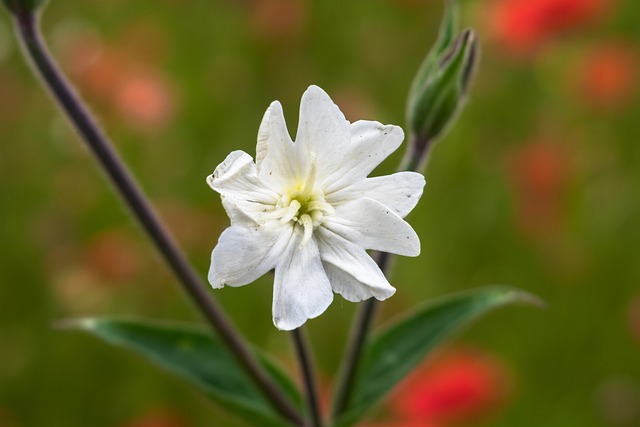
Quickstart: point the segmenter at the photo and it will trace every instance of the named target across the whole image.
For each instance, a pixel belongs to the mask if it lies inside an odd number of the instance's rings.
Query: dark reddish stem
[[[120,195],[178,279],[187,294],[239,361],[242,366],[278,412],[295,425],[304,425],[301,416],[259,363],[251,350],[209,294],[206,286],[162,223],[145,196],[97,123],[49,54],[39,30],[39,14],[17,6],[13,9],[14,21],[19,39],[26,55],[32,63],[43,84],[61,108],[96,158]]]

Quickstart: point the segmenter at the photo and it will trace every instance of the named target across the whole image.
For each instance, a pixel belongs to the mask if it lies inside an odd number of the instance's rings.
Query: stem
[[[351,330],[338,384],[331,417],[335,420],[347,410],[349,404],[361,358],[363,348],[376,316],[378,304],[377,300],[370,298],[361,305]],[[434,140],[420,140],[412,135],[407,150],[397,170],[417,171],[425,168],[429,158],[430,150],[433,145]],[[393,255],[382,252],[374,252],[372,256],[386,277],[390,268]]]
[[[435,139],[429,139],[419,138],[412,134],[410,137],[409,145],[401,162],[398,170],[411,171],[416,171],[425,170],[430,157],[431,149],[436,141]]]
[[[362,304],[350,333],[350,336],[335,396],[332,415],[335,421],[348,407],[356,376],[361,358],[363,348],[377,312],[378,301],[371,297]],[[389,267],[392,256],[391,254],[382,252],[374,252],[373,257],[385,275]]]
[[[299,361],[300,367],[303,377],[309,411],[311,416],[312,427],[321,427],[322,425],[319,403],[315,378],[314,373],[312,360],[304,334],[300,327],[292,331],[292,335],[294,344]]]
[[[300,415],[258,362],[249,347],[234,328],[219,307],[207,292],[207,288],[166,229],[127,169],[90,113],[50,56],[39,30],[39,14],[19,9],[14,14],[14,22],[23,50],[37,71],[42,83],[65,113],[106,173],[115,187],[182,285],[187,294],[237,358],[242,366],[259,387],[276,410],[287,419],[297,425],[303,424]]]

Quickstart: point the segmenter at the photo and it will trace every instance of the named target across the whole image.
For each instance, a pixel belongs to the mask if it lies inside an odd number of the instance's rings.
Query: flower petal
[[[347,301],[357,302],[374,297],[379,300],[384,300],[395,294],[395,288],[391,286],[375,261],[360,247],[335,234],[324,228],[319,228],[317,233],[318,243],[324,267],[334,292],[341,294]]]
[[[372,249],[407,256],[417,256],[420,252],[420,244],[419,239],[412,227],[389,208],[379,202],[371,199],[363,198],[336,207],[335,214],[326,218],[323,226],[329,230],[343,237],[349,241],[365,249]]]
[[[236,287],[251,283],[275,267],[292,238],[293,227],[282,229],[275,233],[272,229],[231,226],[222,233],[217,244],[212,253],[208,279],[213,288],[221,288],[225,285]]]
[[[315,172],[320,180],[333,174],[335,167],[343,162],[350,139],[350,124],[338,107],[324,91],[317,86],[312,85],[304,93],[301,101],[299,121],[295,143],[302,152],[306,153],[308,167],[314,164],[316,168]],[[302,171],[305,175],[312,172],[308,170]]]
[[[377,201],[390,208],[401,217],[403,218],[414,208],[422,194],[425,181],[424,177],[420,174],[415,172],[401,172],[390,175],[363,179],[332,194],[327,197],[327,202],[335,206],[360,198],[369,198]]]
[[[395,288],[391,287],[391,290],[374,288],[360,281],[348,272],[327,263],[323,263],[326,272],[334,292],[339,294],[346,300],[352,302],[360,302],[374,297],[381,301],[386,299],[395,293]]]
[[[281,104],[275,100],[266,111],[259,128],[257,141],[256,154],[257,175],[274,190],[279,191],[295,179],[299,171],[298,149],[292,141],[287,129]]]
[[[307,319],[314,318],[323,313],[333,300],[333,294],[329,280],[323,268],[317,244],[313,238],[300,248],[300,236],[290,242],[288,250],[281,261],[276,267],[275,271],[273,305],[272,309],[273,315],[273,321],[276,327],[281,330],[293,330],[305,323]]]
[[[233,222],[236,211],[233,207],[255,220],[259,214],[263,212],[265,205],[272,206],[276,203],[277,194],[265,186],[257,176],[256,167],[251,157],[245,152],[239,150],[231,152],[226,158],[215,170],[213,174],[207,177],[207,182],[211,188],[221,194],[227,211]]]
[[[365,178],[385,159],[399,147],[404,138],[404,132],[400,127],[392,125],[384,125],[378,122],[361,120],[351,124],[350,133],[350,142],[342,154],[342,158],[334,164],[332,174],[327,176],[322,183],[325,194],[330,194],[343,188],[360,181]]]

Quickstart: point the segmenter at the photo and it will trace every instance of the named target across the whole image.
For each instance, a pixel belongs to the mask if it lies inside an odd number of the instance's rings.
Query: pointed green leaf
[[[187,380],[223,406],[229,408],[252,421],[253,425],[282,426],[287,424],[272,408],[270,404],[241,367],[227,348],[221,343],[217,337],[202,329],[194,326],[134,320],[96,319],[85,319],[68,323],[71,328],[83,330],[111,344],[131,350],[142,355],[166,370]],[[259,356],[260,360],[275,381],[296,405],[300,406],[301,399],[296,387],[284,373],[264,356]]]
[[[500,306],[517,302],[540,302],[536,297],[518,290],[506,287],[490,287],[452,296],[436,301],[413,312],[408,316],[392,325],[372,339],[365,350],[348,409],[336,425],[345,426],[353,424],[371,407],[389,392],[423,360],[428,353],[459,330],[463,326],[469,324],[480,316]]]

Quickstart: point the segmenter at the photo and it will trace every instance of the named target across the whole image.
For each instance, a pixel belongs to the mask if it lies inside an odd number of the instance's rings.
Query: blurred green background
[[[544,311],[523,307],[500,309],[470,328],[452,348],[471,348],[499,365],[500,390],[490,409],[453,426],[640,426],[640,170],[638,72],[640,7],[633,1],[562,0],[531,2],[516,0],[470,0],[461,2],[463,25],[476,28],[482,43],[482,57],[469,102],[453,128],[433,150],[424,197],[409,219],[421,238],[423,249],[419,259],[398,259],[391,282],[399,289],[381,312],[381,322],[430,298],[491,283],[510,284],[541,296],[549,305]],[[138,179],[200,271],[205,275],[211,250],[228,222],[217,195],[203,181],[231,150],[241,149],[253,154],[259,120],[272,99],[282,101],[290,130],[295,129],[300,96],[310,83],[322,86],[352,121],[362,118],[403,125],[405,96],[415,71],[435,37],[443,5],[437,0],[220,0],[211,2],[98,0],[67,2],[52,0],[44,13],[43,28],[52,50],[88,101]],[[56,320],[84,316],[133,314],[158,319],[200,321],[171,276],[121,204],[83,146],[33,78],[16,45],[7,12],[0,16],[0,427],[44,426],[153,427],[249,425],[135,355],[83,335],[54,329]],[[272,327],[270,278],[248,287],[212,292],[250,340],[293,367],[289,337]],[[323,384],[328,388],[340,361],[355,305],[337,298],[326,314],[308,324]],[[402,155],[399,151],[375,173],[391,173]],[[377,417],[393,420],[383,409]]]

